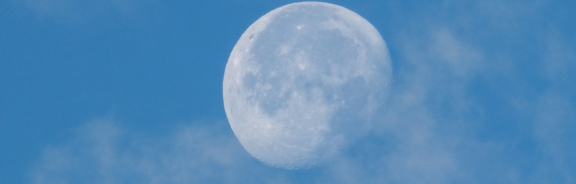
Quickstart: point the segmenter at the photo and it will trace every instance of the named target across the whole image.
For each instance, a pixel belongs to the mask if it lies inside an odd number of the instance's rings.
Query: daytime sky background
[[[244,31],[261,16],[278,7],[298,1],[278,0],[224,0],[218,1],[142,0],[1,0],[0,5],[0,183],[50,184],[55,183],[292,183],[383,183],[406,184],[421,183],[538,184],[547,183],[576,184],[576,18],[576,1],[520,0],[421,1],[417,0],[344,0],[324,1],[342,6],[364,17],[380,32],[389,49],[393,70],[390,92],[383,112],[368,134],[343,151],[336,159],[323,166],[298,170],[286,170],[266,166],[249,155],[235,137],[227,121],[222,98],[222,80],[230,52]]]

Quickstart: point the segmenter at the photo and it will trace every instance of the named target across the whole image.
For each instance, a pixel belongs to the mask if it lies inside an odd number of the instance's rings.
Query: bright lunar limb
[[[384,41],[376,29],[366,20],[357,14],[343,7],[333,4],[317,2],[302,2],[283,6],[272,11],[261,17],[246,30],[235,45],[227,63],[223,83],[223,95],[226,114],[234,134],[246,150],[254,157],[266,164],[284,168],[305,168],[324,163],[334,157],[344,147],[369,130],[387,95],[392,70],[387,48]]]

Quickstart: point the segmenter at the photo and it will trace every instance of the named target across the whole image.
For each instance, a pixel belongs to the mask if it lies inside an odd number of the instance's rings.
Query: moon
[[[257,20],[244,32],[231,52],[225,71],[223,82],[223,96],[225,111],[231,127],[242,146],[254,157],[267,165],[290,169],[305,168],[321,165],[334,158],[348,145],[367,133],[376,120],[375,116],[382,112],[382,107],[389,90],[392,69],[387,47],[379,32],[366,20],[357,14],[341,6],[319,2],[301,2],[286,5],[269,12]]]

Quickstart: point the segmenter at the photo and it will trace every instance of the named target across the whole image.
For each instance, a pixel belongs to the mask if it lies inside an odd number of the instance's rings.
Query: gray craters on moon
[[[227,117],[236,136],[249,153],[264,163],[285,168],[301,168],[322,164],[337,155],[338,151],[358,137],[366,133],[372,123],[375,110],[381,106],[385,99],[387,92],[386,86],[390,81],[391,68],[386,46],[377,31],[371,24],[355,13],[337,5],[315,2],[305,2],[287,5],[274,10],[262,17],[248,28],[234,48],[226,68],[223,86],[224,100]]]

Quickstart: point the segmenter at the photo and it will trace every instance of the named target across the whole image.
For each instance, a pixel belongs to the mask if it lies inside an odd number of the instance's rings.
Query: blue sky
[[[576,26],[576,3],[572,1],[499,1],[493,0],[473,1],[375,1],[327,1],[347,8],[361,15],[376,27],[386,42],[392,59],[393,81],[385,110],[368,135],[346,149],[341,156],[326,165],[306,170],[287,170],[268,167],[250,156],[237,141],[227,122],[222,101],[222,80],[227,59],[235,43],[250,24],[269,11],[294,1],[268,0],[177,1],[137,0],[5,0],[0,2],[0,183],[576,183]]]

